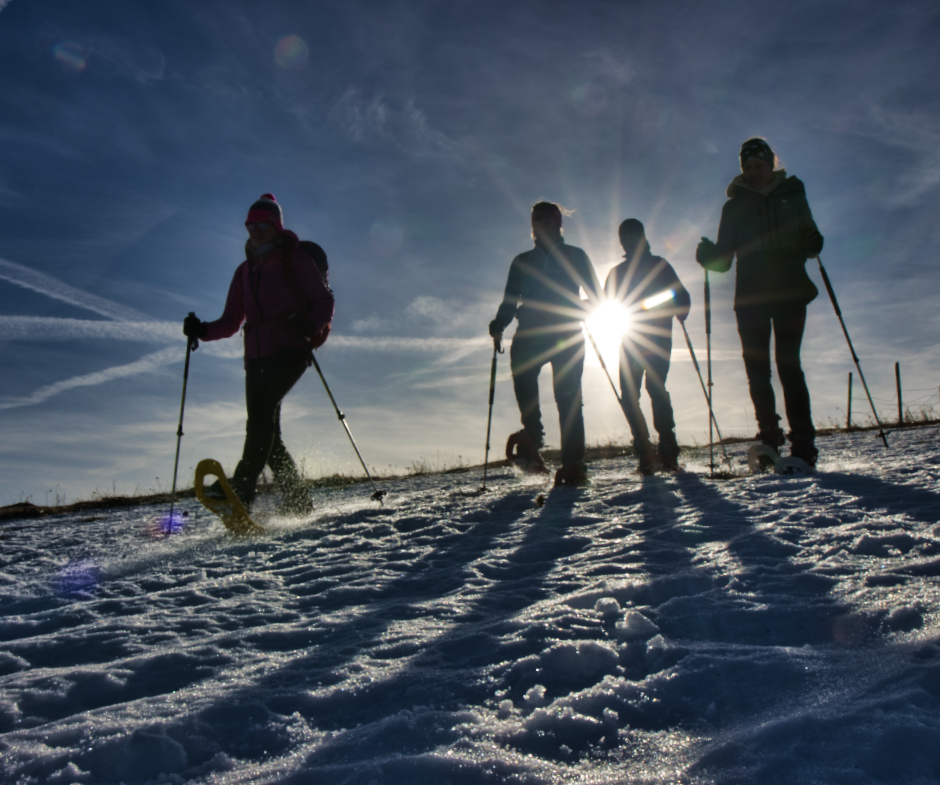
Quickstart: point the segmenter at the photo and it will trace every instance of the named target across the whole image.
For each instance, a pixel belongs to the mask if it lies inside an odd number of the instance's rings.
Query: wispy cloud
[[[0,258],[0,278],[12,283],[77,307],[86,309],[108,318],[120,321],[149,321],[150,317],[143,313],[73,287],[55,278]]]
[[[180,353],[176,347],[170,347],[145,356],[132,363],[113,367],[94,373],[72,377],[40,388],[25,397],[0,400],[0,410],[10,409],[40,404],[61,393],[75,388],[93,386],[143,373],[153,372],[180,360]]]
[[[468,333],[477,334],[484,330],[495,311],[496,296],[490,303],[478,302],[469,304],[457,299],[445,299],[429,296],[421,296],[416,298],[399,314],[388,316],[371,315],[353,322],[350,328],[355,332],[393,332],[418,327],[424,332],[432,331],[437,334],[446,333]]]
[[[400,107],[396,108],[387,103],[381,95],[366,97],[354,88],[347,90],[331,110],[329,116],[330,121],[339,128],[354,142],[367,145],[392,144],[413,155],[449,155],[458,149],[457,143],[441,132],[431,127],[424,113],[410,100]]]
[[[491,339],[484,336],[477,338],[426,338],[347,336],[331,336],[328,345],[333,348],[338,348],[385,352],[390,351],[423,353],[438,352],[450,352],[467,349],[472,349],[481,346],[491,345]]]
[[[119,322],[84,319],[22,316],[0,316],[0,341],[35,342],[58,342],[78,340],[99,340],[166,343],[183,341],[180,324],[173,322]]]
[[[913,165],[901,171],[897,180],[895,192],[886,201],[893,206],[905,206],[919,201],[924,194],[940,186],[940,122],[936,116],[925,114],[919,110],[902,110],[874,104],[869,106],[867,122],[857,130],[885,144],[913,152],[917,159]]]

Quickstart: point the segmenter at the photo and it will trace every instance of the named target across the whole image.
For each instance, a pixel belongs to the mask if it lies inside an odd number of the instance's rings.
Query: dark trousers
[[[282,441],[280,423],[280,406],[282,400],[306,370],[306,356],[303,351],[288,350],[263,358],[246,361],[246,398],[247,412],[246,437],[242,457],[234,472],[232,480],[233,488],[246,505],[250,505],[254,498],[257,480],[266,465],[270,467],[280,491],[288,491],[302,482],[295,464]]]
[[[640,407],[640,394],[644,373],[646,376],[646,389],[651,401],[654,427],[659,436],[660,450],[669,458],[678,453],[674,431],[675,425],[671,400],[665,386],[670,364],[672,342],[671,337],[657,337],[652,346],[640,346],[632,342],[621,347],[620,360],[620,385],[623,410],[631,430],[637,448],[641,450],[649,449],[649,429]]]
[[[541,446],[544,433],[540,412],[538,379],[541,368],[547,363],[552,365],[554,395],[559,414],[561,437],[562,463],[566,466],[581,464],[585,454],[585,438],[582,405],[581,381],[584,358],[584,339],[580,331],[574,332],[567,330],[563,332],[516,332],[510,350],[510,362],[515,393],[525,431]]]
[[[806,317],[806,306],[801,304],[782,304],[777,305],[741,308],[736,310],[738,329],[741,340],[750,393],[760,432],[767,435],[777,428],[780,418],[776,413],[774,392],[771,382],[770,338],[773,331],[776,365],[784,396],[786,413],[791,433],[791,441],[813,441],[815,434],[811,413],[810,397],[800,362],[800,351]]]

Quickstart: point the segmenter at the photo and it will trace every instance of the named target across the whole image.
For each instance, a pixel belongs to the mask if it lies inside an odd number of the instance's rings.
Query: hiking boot
[[[811,468],[815,468],[818,456],[818,450],[815,446],[813,439],[793,439],[791,435],[790,457],[798,458],[802,460]]]
[[[673,473],[681,471],[681,468],[678,462],[678,453],[674,456],[671,455],[667,456],[660,452],[658,457],[661,468],[661,471]]]
[[[641,476],[652,476],[655,472],[659,464],[653,453],[640,455],[637,466],[637,474]]]
[[[529,473],[547,473],[548,470],[539,451],[541,444],[523,429],[512,434],[507,441],[505,454],[507,459],[523,471]]]
[[[213,483],[204,489],[204,496],[209,499],[220,501],[226,501],[228,498],[225,491],[222,487],[221,482],[217,480]]]
[[[586,464],[580,463],[563,466],[555,472],[554,487],[569,486],[573,487],[588,485],[588,477]]]
[[[782,430],[779,426],[774,426],[773,428],[760,431],[755,438],[765,445],[771,448],[779,453],[780,448],[785,444],[786,440],[785,436]]]
[[[653,475],[659,465],[657,452],[648,440],[639,440],[635,439],[633,443],[633,450],[638,459],[637,469],[637,473],[642,476],[648,476]]]
[[[677,472],[681,470],[678,461],[680,449],[674,435],[670,432],[669,434],[661,435],[658,450],[658,461],[661,466],[661,471],[672,472]]]

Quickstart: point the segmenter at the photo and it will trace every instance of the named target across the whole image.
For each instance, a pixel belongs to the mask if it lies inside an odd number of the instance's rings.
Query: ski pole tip
[[[388,492],[384,490],[376,490],[371,497],[373,500],[378,501],[381,505],[383,502],[383,498]]]

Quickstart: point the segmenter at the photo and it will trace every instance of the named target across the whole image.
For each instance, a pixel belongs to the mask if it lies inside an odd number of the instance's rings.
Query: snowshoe
[[[762,443],[753,445],[748,449],[748,463],[749,467],[753,473],[758,474],[770,473],[775,472],[777,463],[781,459],[776,450],[766,444]]]
[[[781,458],[777,461],[775,469],[778,474],[794,476],[811,475],[815,473],[815,469],[806,461],[799,457],[791,455],[785,458]]]
[[[246,508],[227,479],[220,464],[212,459],[204,459],[197,464],[194,481],[194,486],[198,500],[209,510],[219,516],[225,526],[236,535],[241,536],[264,534],[266,530],[252,520]],[[207,490],[217,494],[217,490],[211,485],[209,489],[204,486],[204,479],[206,475],[218,477],[218,486],[224,494],[224,500],[220,500],[214,495],[208,495]]]
[[[533,438],[523,430],[511,434],[507,441],[505,454],[507,459],[524,473],[539,474],[549,474],[548,469]]]

